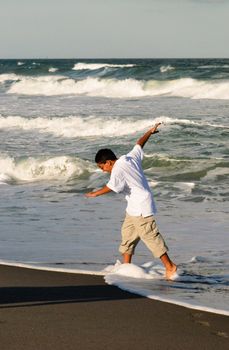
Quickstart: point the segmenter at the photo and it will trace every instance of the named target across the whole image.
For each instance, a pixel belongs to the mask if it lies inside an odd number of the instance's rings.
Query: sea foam
[[[27,131],[36,131],[40,133],[49,133],[55,136],[71,138],[78,137],[89,137],[93,136],[95,137],[104,136],[108,137],[123,136],[136,133],[146,129],[157,123],[162,123],[162,127],[178,127],[183,125],[187,125],[199,127],[225,128],[229,127],[219,124],[212,124],[205,122],[199,122],[186,119],[181,119],[163,116],[152,119],[143,119],[137,120],[133,118],[128,118],[108,117],[104,118],[92,116],[86,117],[75,116],[61,117],[43,117],[29,118],[18,116],[12,116],[4,117],[0,115],[0,129],[19,129]]]
[[[59,70],[57,69],[59,68],[50,67],[48,71],[52,73],[53,73]]]
[[[6,155],[0,155],[0,166],[1,170],[0,177],[0,184],[9,184],[17,182],[33,182],[47,180],[66,180],[70,178],[80,177],[83,173],[87,172],[91,172],[95,171],[95,167],[91,162],[87,161],[77,158],[66,156],[52,157],[40,157],[36,158],[34,157],[16,158],[10,157]]]
[[[169,71],[175,70],[175,68],[170,65],[166,65],[168,66],[161,66],[160,69],[161,73],[165,73]]]
[[[172,281],[166,281],[164,276],[165,272],[163,267],[152,262],[146,263],[140,266],[133,264],[120,264],[120,262],[116,262],[116,264],[105,269],[105,281],[110,285],[114,285],[124,290],[144,296],[148,298],[174,304],[193,309],[201,310],[218,314],[229,315],[229,311],[212,307],[205,306],[193,301],[184,301],[184,298],[177,297],[176,290],[183,290],[187,293],[189,289],[193,291],[193,284],[200,286],[216,285],[220,282],[216,279],[209,277],[186,274],[178,270],[178,271]]]
[[[134,64],[117,64],[99,63],[78,63],[74,65],[73,70],[94,70],[106,68],[128,68],[133,67],[136,65]]]
[[[140,279],[151,279],[152,277],[147,271],[147,270],[142,267],[131,263],[132,264],[120,264],[122,263],[118,260],[117,260],[115,265],[111,265],[107,267],[104,271],[107,275],[116,275],[130,277]],[[107,281],[109,281],[109,278],[107,278]]]
[[[9,74],[5,73],[7,74],[0,74],[0,83],[4,83],[8,81],[18,81],[23,78],[19,75],[12,73],[7,73]]]
[[[229,80],[219,82],[215,80],[207,81],[197,80],[190,78],[184,78],[166,81],[150,80],[151,81],[138,80],[130,78],[121,80],[115,79],[103,79],[88,77],[82,80],[77,80],[63,76],[42,76],[38,77],[22,76],[11,74],[4,74],[0,76],[0,82],[4,82],[8,80],[13,81],[8,89],[8,93],[27,95],[42,95],[46,96],[65,95],[82,95],[121,98],[129,98],[166,95],[196,99],[229,99]]]
[[[126,119],[116,118],[109,117],[105,119],[103,118],[93,116],[85,118],[77,116],[45,118],[47,117],[28,118],[17,116],[10,116],[8,117],[0,117],[0,129],[21,129],[26,131],[35,130],[41,133],[49,133],[55,136],[70,137],[70,138],[79,137],[104,136],[110,137],[130,134],[130,129],[132,133],[140,131],[152,125],[153,121],[146,119],[137,121],[130,118]]]
[[[103,276],[107,284],[116,286],[123,290],[137,294],[151,299],[182,306],[187,308],[229,316],[229,311],[197,304],[195,302],[187,301],[169,295],[169,291],[177,288],[182,289],[182,283],[184,283],[184,290],[188,290],[188,282],[194,283],[196,282],[195,277],[189,276],[184,277],[177,275],[177,280],[168,282],[164,278],[163,269],[160,265],[156,265],[152,262],[149,262],[140,266],[133,264],[122,264],[118,261],[113,265],[108,266],[105,270],[101,271],[87,270],[71,268],[45,266],[34,263],[24,263],[5,260],[1,260],[0,263],[2,265],[19,267],[40,270],[67,273],[76,273]],[[167,291],[168,296],[165,295]]]

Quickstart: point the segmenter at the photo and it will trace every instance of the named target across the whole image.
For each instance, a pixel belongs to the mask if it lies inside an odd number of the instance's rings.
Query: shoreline
[[[135,294],[126,292],[114,286],[107,285],[101,276],[95,276],[83,274],[75,274],[36,270],[26,268],[0,265],[0,298],[1,318],[0,337],[2,350],[30,350],[34,348],[38,350],[61,349],[108,349],[115,350],[124,345],[127,349],[148,349],[152,348],[160,350],[169,349],[173,350],[198,348],[212,350],[218,347],[223,350],[228,348],[229,334],[229,317],[190,309],[179,306],[145,298]]]
[[[0,266],[9,266],[18,268],[22,268],[39,271],[44,271],[57,273],[76,274],[80,275],[99,276],[104,277],[105,284],[115,286],[123,291],[138,295],[149,299],[184,307],[188,309],[199,311],[207,312],[218,315],[229,316],[229,311],[220,309],[213,308],[205,306],[197,305],[193,304],[193,305],[185,302],[167,298],[161,297],[147,293],[149,292],[144,290],[139,290],[120,285],[112,284],[108,282],[105,277],[107,275],[101,271],[96,271],[76,269],[72,269],[56,267],[52,267],[37,265],[37,266],[32,264],[3,261],[0,260]]]

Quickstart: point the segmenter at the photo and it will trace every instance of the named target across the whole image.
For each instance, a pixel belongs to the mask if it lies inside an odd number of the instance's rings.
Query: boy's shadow
[[[82,286],[59,286],[37,287],[4,287],[0,288],[0,308],[8,308],[36,306],[44,305],[73,303],[86,302],[131,299],[142,298],[141,296],[126,292],[121,290],[116,287],[105,285],[86,285]]]

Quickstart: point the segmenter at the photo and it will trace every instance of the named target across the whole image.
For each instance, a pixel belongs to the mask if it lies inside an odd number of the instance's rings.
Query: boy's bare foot
[[[177,269],[177,267],[174,263],[171,268],[166,269],[166,279],[168,280],[172,280],[175,276]]]

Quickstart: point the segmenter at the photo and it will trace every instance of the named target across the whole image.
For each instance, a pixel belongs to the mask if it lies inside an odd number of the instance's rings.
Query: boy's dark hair
[[[100,163],[106,163],[107,160],[117,160],[117,158],[113,151],[109,149],[100,149],[97,153],[95,157],[95,161],[97,164]]]

